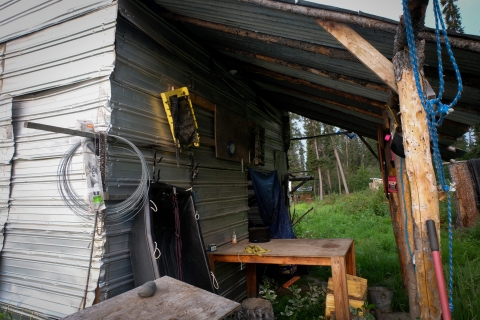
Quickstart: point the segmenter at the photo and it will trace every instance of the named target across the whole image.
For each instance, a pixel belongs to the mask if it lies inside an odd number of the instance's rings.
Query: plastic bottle
[[[232,240],[232,244],[236,244],[237,243],[237,239],[235,231],[233,231]]]
[[[103,203],[103,199],[101,195],[100,196],[100,191],[101,191],[99,186],[97,182],[95,185],[94,183],[93,194],[93,205],[95,210],[98,210],[101,206]]]

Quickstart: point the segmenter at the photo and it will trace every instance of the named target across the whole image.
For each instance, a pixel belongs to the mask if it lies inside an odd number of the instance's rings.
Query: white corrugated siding
[[[116,3],[97,11],[6,43],[4,60],[2,98],[8,93],[13,97],[13,104],[0,104],[2,132],[8,132],[9,116],[13,111],[13,133],[10,144],[15,146],[11,174],[6,172],[1,182],[3,191],[12,180],[9,192],[5,192],[8,202],[0,202],[7,210],[0,211],[0,223],[6,220],[4,245],[0,262],[0,303],[15,312],[40,318],[54,318],[63,317],[82,308],[88,270],[91,269],[88,287],[87,306],[91,305],[94,299],[104,250],[105,234],[97,235],[92,245],[93,224],[83,221],[64,205],[59,195],[56,182],[57,170],[60,159],[76,138],[22,127],[25,121],[29,121],[75,129],[77,119],[90,119],[99,127],[107,129],[110,124],[110,101],[111,89],[109,76],[113,70],[115,62],[114,40],[117,9]],[[73,159],[71,182],[80,194],[84,194],[86,186],[81,155]],[[90,266],[90,253],[94,245],[92,262]],[[8,140],[2,140],[2,147],[7,145]]]
[[[20,95],[35,92],[89,79],[110,75],[113,70],[115,58],[114,43],[117,6],[113,5],[76,19],[54,26],[6,43],[4,65],[2,94]]]
[[[0,98],[0,189],[0,226],[1,230],[0,237],[0,250],[2,250],[4,241],[4,226],[8,216],[8,202],[10,194],[10,186],[11,168],[12,170],[11,162],[14,152],[14,143],[12,125],[12,98],[8,95],[2,95]]]
[[[71,19],[102,7],[111,4],[113,0],[65,0],[61,1],[55,0],[5,0],[0,2],[0,43],[10,40]]]

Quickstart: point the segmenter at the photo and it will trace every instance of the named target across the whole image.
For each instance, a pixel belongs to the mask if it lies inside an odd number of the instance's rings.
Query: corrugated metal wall
[[[253,91],[225,71],[200,47],[142,5],[135,1],[120,1],[120,12],[123,17],[118,18],[116,38],[117,58],[112,84],[112,132],[141,143],[156,144],[157,159],[163,157],[162,162],[156,167],[160,170],[160,180],[182,187],[190,187],[190,155],[195,163],[199,163],[200,173],[194,183],[204,242],[222,245],[229,242],[234,230],[240,239],[247,236],[247,191],[246,174],[239,163],[217,159],[214,148],[202,146],[183,153],[180,166],[176,167],[173,143],[165,114],[159,95],[170,87],[188,86],[190,91],[259,123],[266,128],[266,165],[263,170],[274,170],[273,158],[274,150],[283,150],[283,132],[280,113],[271,108],[265,114],[251,101],[256,99]],[[110,262],[106,260],[101,275],[102,300],[134,287],[128,257],[128,239],[122,235],[130,228],[128,224],[111,230],[107,227],[108,238],[105,256],[119,257]],[[131,154],[109,147],[110,162],[107,182],[109,195],[127,195],[137,183],[140,171],[131,168],[136,168]],[[220,284],[219,294],[238,300],[245,295],[244,273],[237,264],[219,264],[216,268],[216,276]],[[214,113],[194,105],[201,137],[214,138]],[[153,150],[145,149],[144,153],[149,161],[153,161]],[[248,138],[253,141],[253,130]],[[121,269],[129,275],[117,271]]]
[[[108,5],[112,3],[112,0],[82,0],[80,4],[78,0],[65,0],[61,1],[49,0],[7,0],[0,3],[0,43],[25,35],[76,17]]]
[[[73,128],[77,119],[92,119],[97,125],[141,145],[148,162],[152,162],[154,151],[163,160],[156,166],[160,171],[160,180],[181,187],[190,188],[191,160],[200,164],[200,173],[194,185],[205,243],[228,244],[234,229],[239,239],[247,236],[247,191],[246,174],[239,163],[216,159],[214,147],[202,146],[183,153],[177,168],[173,143],[160,96],[170,86],[189,86],[191,92],[259,123],[266,128],[266,170],[273,170],[273,150],[283,150],[281,116],[279,112],[265,106],[257,107],[255,94],[249,87],[227,72],[191,39],[186,37],[136,1],[121,1],[119,10],[123,18],[117,18],[117,3],[99,10],[0,45],[0,58],[4,60],[0,74],[0,117],[2,150],[1,169],[0,223],[6,221],[5,243],[0,264],[0,303],[22,314],[41,318],[58,317],[74,312],[81,307],[89,262],[93,225],[80,220],[62,204],[56,186],[56,171],[60,158],[73,141],[71,137],[23,128],[23,121],[31,121]],[[129,233],[131,221],[120,225],[106,226],[105,234],[96,237],[87,305],[92,304],[97,278],[100,284],[102,300],[134,288],[129,251]],[[139,182],[140,167],[136,158],[121,146],[109,145],[108,152],[107,192],[110,199],[121,199],[130,194]],[[237,264],[218,264],[215,270],[220,284],[219,293],[237,301],[245,294],[245,274]],[[45,20],[32,20],[29,27],[39,29],[66,20],[112,2],[93,0],[69,11],[65,16],[54,16],[48,2],[41,2]],[[27,32],[16,21],[5,19],[5,12],[11,10],[27,20],[37,13],[26,7],[22,10],[13,3],[0,5],[0,23],[18,27],[3,34],[3,39],[20,36]],[[214,113],[194,105],[202,137],[214,138]],[[85,188],[81,157],[76,157],[73,163],[72,180],[78,191]],[[13,165],[9,164],[16,142]],[[72,1],[64,1],[62,5],[71,5]],[[253,133],[251,129],[249,139],[253,141]],[[13,108],[13,132],[11,125]]]
[[[0,250],[3,250],[4,236],[4,226],[8,216],[8,206],[10,194],[11,163],[14,152],[14,144],[12,122],[12,98],[8,95],[2,95],[0,98],[0,184],[1,188],[0,197],[0,226],[1,230],[0,237]],[[0,81],[0,88],[1,86],[1,79]]]
[[[10,41],[3,45],[5,52],[1,77],[3,84],[0,98],[2,155],[2,185],[0,223],[6,222],[0,264],[0,304],[20,314],[40,318],[63,317],[82,308],[89,267],[91,269],[87,300],[87,305],[91,305],[95,296],[103,251],[104,235],[97,235],[92,245],[93,223],[87,223],[79,218],[63,204],[57,189],[56,179],[59,160],[76,139],[64,135],[23,128],[25,120],[75,129],[77,119],[89,119],[99,126],[106,128],[110,121],[110,83],[109,76],[113,69],[115,60],[114,41],[117,7],[117,3],[73,20]],[[80,194],[85,192],[86,186],[81,155],[73,159],[71,177],[73,185]],[[29,26],[31,16],[19,14],[13,24]],[[5,15],[17,4],[11,1],[12,6],[0,5],[0,21],[5,22]],[[92,10],[94,3],[104,5],[112,1],[91,1],[78,9]],[[43,26],[55,23],[47,14]],[[66,1],[56,8],[58,14],[67,2],[72,6],[73,1]],[[92,264],[89,256],[94,245]],[[14,152],[12,165],[7,164]],[[13,131],[9,121],[13,117]],[[72,18],[67,14],[63,18]]]

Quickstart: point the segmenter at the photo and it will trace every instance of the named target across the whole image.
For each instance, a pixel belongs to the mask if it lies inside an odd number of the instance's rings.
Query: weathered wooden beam
[[[288,61],[267,56],[260,54],[237,49],[216,45],[214,45],[215,48],[222,51],[232,53],[239,55],[256,59],[275,64],[281,65],[286,67],[311,73],[320,76],[328,78],[333,80],[360,86],[384,92],[388,92],[389,91],[388,87],[382,84],[366,80],[348,76],[328,71],[318,69],[314,68]],[[355,61],[358,62],[358,61],[355,57]]]
[[[360,135],[358,135],[359,138],[362,142],[367,148],[375,158],[379,161],[379,157],[378,156],[372,148],[365,139],[365,138]]]
[[[375,30],[379,30],[390,33],[395,34],[397,29],[397,24],[366,17],[358,14],[353,14],[303,6],[285,3],[284,2],[265,0],[240,0],[239,1],[251,4],[301,15],[322,20],[329,20],[338,22],[358,25],[362,27]],[[480,52],[480,42],[478,41],[449,35],[449,40],[452,46],[452,47],[476,52]],[[424,39],[430,42],[434,43],[436,42],[435,33],[432,31],[422,31],[417,34],[420,39]],[[441,42],[444,43],[443,37]]]
[[[60,127],[43,124],[33,122],[25,121],[24,123],[24,127],[27,128],[40,130],[69,135],[77,136],[94,139],[99,139],[99,133],[88,132]],[[107,141],[112,142],[117,142],[118,140],[111,136],[107,136]]]
[[[412,206],[412,213],[414,224],[416,276],[421,319],[440,319],[441,313],[433,263],[430,252],[430,247],[426,225],[426,220],[430,219],[435,221],[439,234],[439,208],[437,187],[430,149],[430,139],[425,111],[418,95],[408,53],[400,50],[394,57],[395,71],[399,93],[401,117],[402,121],[403,140],[406,156],[405,160],[408,178],[411,190]]]
[[[377,123],[362,119],[352,115],[327,107],[320,108],[318,104],[303,99],[299,99],[285,94],[280,94],[273,92],[265,92],[264,95],[278,107],[288,111],[297,113],[317,121],[336,126],[340,128],[354,132],[370,138],[375,138],[376,134],[376,129]]]
[[[316,20],[317,23],[327,31],[343,45],[367,67],[395,92],[399,92],[398,91],[393,71],[393,64],[374,47],[351,28],[345,24],[337,22],[329,21]]]
[[[315,95],[308,94],[303,92],[284,87],[279,87],[280,91],[293,94],[298,96],[302,96],[305,98],[315,100],[320,102],[325,103],[344,109],[348,110],[378,119],[382,119],[382,116],[380,114],[352,106],[341,103]]]
[[[346,50],[330,47],[303,41],[267,34],[245,29],[238,28],[208,21],[185,16],[168,14],[164,14],[163,17],[205,28],[230,34],[237,36],[285,46],[327,56],[332,58],[355,62],[358,60]]]
[[[480,88],[480,77],[470,74],[463,72],[465,70],[461,70],[461,75],[462,81],[463,86],[466,86],[474,88]],[[438,79],[438,68],[431,66],[424,66],[424,71],[425,77],[434,79]],[[457,83],[457,79],[456,75],[454,71],[448,70],[443,69],[443,78],[445,82],[453,83]]]
[[[399,226],[400,232],[397,242],[399,253],[405,257],[403,260],[406,264],[401,267],[405,269],[404,274],[406,277],[404,280],[404,285],[409,297],[409,311],[411,319],[417,319],[420,315],[418,296],[417,283],[415,269],[410,252],[413,254],[415,246],[414,245],[414,230],[412,214],[411,196],[406,169],[405,161],[395,154],[394,160],[396,170],[397,186],[398,208],[399,212],[397,212],[400,224]]]
[[[346,92],[323,86],[306,80],[290,76],[280,73],[263,68],[249,65],[250,66],[245,66],[245,70],[254,73],[265,75],[278,80],[282,80],[287,81],[291,83],[303,85],[320,91],[325,92],[342,97],[355,101],[368,104],[374,107],[381,109],[385,108],[385,103],[381,101],[376,100],[364,97]]]
[[[292,138],[290,139],[291,141],[300,140],[313,139],[321,137],[332,136],[332,135],[349,134],[353,132],[347,131],[342,131],[344,132],[339,132],[323,134],[311,136],[300,137],[296,138]]]
[[[456,222],[456,226],[460,228],[469,228],[474,226],[479,218],[479,211],[476,205],[475,194],[475,189],[472,183],[471,175],[470,174],[467,163],[460,161],[449,165],[448,167],[452,180],[456,185],[456,192],[454,196],[456,199],[456,213],[457,217]]]

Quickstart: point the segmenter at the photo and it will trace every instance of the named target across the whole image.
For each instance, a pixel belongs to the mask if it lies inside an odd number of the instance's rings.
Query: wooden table
[[[354,243],[352,239],[271,239],[269,242],[257,244],[263,248],[272,251],[264,253],[262,257],[244,252],[245,247],[250,244],[246,238],[236,244],[231,244],[220,247],[216,252],[212,252],[208,254],[211,269],[214,273],[214,262],[222,262],[245,263],[247,272],[246,286],[247,298],[256,297],[257,292],[256,267],[256,263],[267,264],[289,264],[306,265],[331,266],[337,319],[349,319],[349,314],[347,284],[346,274],[356,275],[356,267],[355,260]]]
[[[137,295],[138,288],[134,289],[68,316],[63,319],[74,320],[84,319],[93,320],[147,319],[192,319],[201,320],[222,319],[231,314],[240,308],[240,304],[220,296],[169,277],[165,276],[156,280],[157,290],[153,296],[146,298],[142,298]]]

